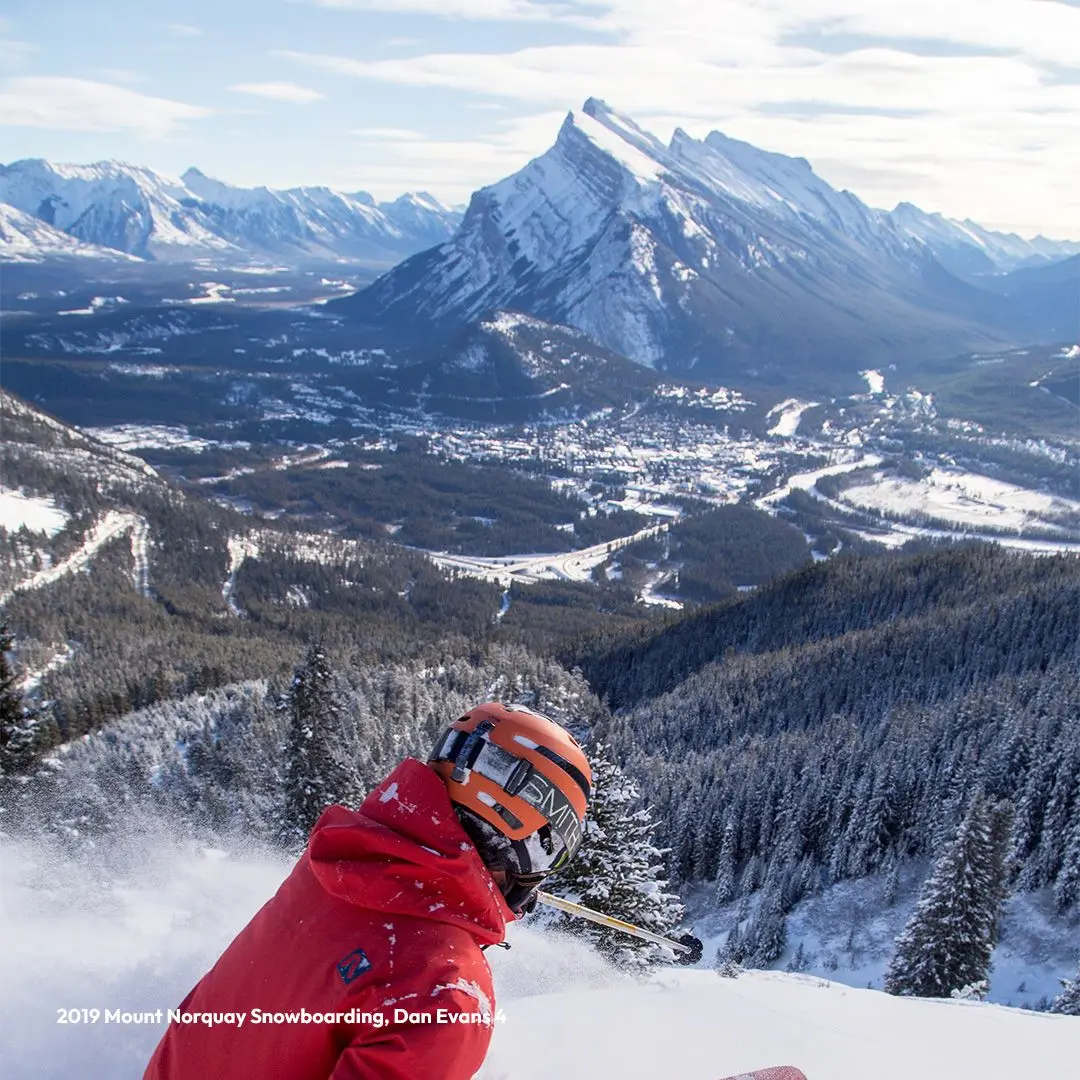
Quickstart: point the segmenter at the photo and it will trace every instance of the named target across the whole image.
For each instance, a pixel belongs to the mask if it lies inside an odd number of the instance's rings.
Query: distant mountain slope
[[[971,220],[957,221],[945,217],[939,213],[927,213],[910,203],[902,202],[888,216],[898,230],[924,243],[945,267],[961,276],[986,276],[1017,270],[1026,266],[1044,266],[1080,253],[1080,241],[1055,241],[1039,236],[1029,240],[1013,234],[1007,234],[986,229]]]
[[[408,259],[367,289],[332,306],[352,320],[407,336],[448,334],[503,307],[578,328],[602,345],[649,367],[708,375],[748,374],[766,379],[806,373],[808,368],[852,369],[852,365],[888,360],[920,348],[942,352],[1009,337],[1000,303],[946,271],[936,257],[933,238],[913,237],[886,213],[869,208],[849,192],[837,192],[815,175],[806,161],[769,153],[714,132],[700,143],[679,130],[667,146],[603,103],[592,99],[567,117],[554,146],[515,175],[477,192],[453,240]]]
[[[98,259],[117,261],[132,258],[124,253],[84,242],[17,208],[0,203],[0,260],[15,262],[40,262],[51,259],[65,258]]]
[[[238,188],[212,179],[192,167],[178,180],[145,168],[108,160],[90,165],[60,165],[36,158],[0,167],[0,200],[80,241],[154,260],[182,260],[211,257],[237,260],[267,258],[298,260],[342,258],[389,265],[450,235],[461,217],[424,193],[404,195],[396,201],[379,204],[364,192],[348,194],[323,187],[284,190]],[[0,241],[0,259],[9,255]]]

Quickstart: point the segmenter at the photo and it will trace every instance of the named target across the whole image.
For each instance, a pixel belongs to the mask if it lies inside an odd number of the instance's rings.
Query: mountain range
[[[343,259],[387,266],[450,237],[462,217],[425,193],[408,193],[393,201],[378,203],[366,192],[345,193],[326,187],[304,187],[284,190],[234,187],[190,168],[178,180],[141,167],[110,161],[87,165],[61,165],[30,158],[0,168],[0,240],[0,259],[35,260],[60,255],[90,255],[113,260],[124,255],[159,261],[187,261],[207,257],[238,262],[266,259],[290,262]]]
[[[590,366],[586,357],[603,357],[594,385],[618,358],[677,377],[820,394],[850,383],[864,369],[1072,339],[1080,325],[1080,242],[1020,238],[901,203],[892,212],[875,209],[817,176],[808,161],[763,150],[715,131],[698,141],[679,129],[666,144],[595,97],[567,116],[552,147],[514,174],[476,192],[463,215],[420,192],[388,202],[320,187],[283,190],[235,188],[189,168],[179,180],[118,162],[66,166],[33,159],[0,167],[0,259],[52,264],[147,260],[184,267],[210,257],[219,268],[270,261],[292,267],[345,259],[383,273],[373,283],[314,312],[297,310],[288,334],[308,350],[368,349],[372,357],[395,355],[391,381],[402,382],[403,362],[420,365],[422,393],[495,400],[512,386],[530,399],[560,393]],[[209,335],[204,352],[220,351],[213,305],[259,289],[202,295],[178,301],[208,305],[186,332],[185,350],[195,348],[202,319]],[[150,312],[137,302],[110,317],[109,333],[125,335],[127,321],[174,320],[172,308]],[[253,341],[264,316],[245,314],[237,303],[234,320]],[[33,354],[46,339],[24,318],[25,345]],[[84,329],[92,337],[105,326],[100,312]]]
[[[517,173],[475,193],[453,239],[413,256],[359,293],[330,306],[357,324],[414,339],[455,332],[503,308],[579,329],[604,347],[650,367],[708,377],[750,373],[771,380],[797,369],[884,363],[922,350],[940,354],[1056,332],[1028,317],[1029,296],[1015,295],[1001,277],[1021,267],[1046,265],[1076,253],[1080,244],[999,234],[903,204],[891,213],[870,208],[848,191],[838,192],[815,174],[807,161],[761,150],[715,131],[699,142],[679,129],[667,145],[600,101],[591,99],[567,117],[552,148]],[[1069,326],[1072,310],[1054,315]]]

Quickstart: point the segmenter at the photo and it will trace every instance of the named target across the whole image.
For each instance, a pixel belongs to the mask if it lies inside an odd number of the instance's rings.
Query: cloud
[[[593,25],[595,21],[592,16],[581,11],[575,4],[536,2],[532,0],[308,0],[316,6],[342,10],[390,12],[396,14],[433,16],[452,19],[494,21],[560,21],[568,24]]]
[[[374,59],[296,51],[282,54],[298,64],[383,84],[462,93],[462,107],[499,103],[537,114],[576,107],[588,96],[601,96],[665,138],[676,124],[703,136],[713,126],[767,148],[810,158],[830,180],[850,184],[868,201],[889,205],[904,198],[926,203],[928,208],[1025,228],[1029,225],[1080,235],[1080,160],[1080,70],[1080,6],[1023,0],[904,0],[711,0],[596,0],[589,7],[593,28],[606,31],[574,42],[501,50],[488,47]],[[476,182],[490,182],[478,162],[509,159],[504,146],[494,135],[495,155],[477,154]],[[533,154],[549,145],[536,134]],[[428,184],[438,175],[434,157]]]
[[[9,78],[0,83],[0,124],[5,125],[101,132],[132,130],[148,137],[161,137],[169,134],[186,121],[207,117],[214,111],[209,108],[142,94],[126,88],[78,78],[27,76]]]
[[[351,133],[361,138],[370,140],[398,142],[405,141],[422,140],[425,136],[420,132],[410,129],[382,127],[365,128],[353,129]]]
[[[325,95],[313,89],[290,82],[280,81],[271,81],[267,82],[232,84],[227,89],[234,92],[257,96],[272,100],[296,104],[307,104],[324,99]]]
[[[456,139],[384,139],[377,157],[372,150],[379,142],[365,141],[365,160],[342,178],[335,179],[335,185],[347,191],[359,186],[381,197],[395,196],[404,190],[438,190],[440,198],[449,205],[465,201],[475,189],[518,170],[553,142],[563,118],[562,112],[546,112],[503,121],[484,137]]]
[[[204,33],[201,28],[190,24],[175,22],[164,24],[164,29],[171,35],[175,37],[191,37],[200,36]]]

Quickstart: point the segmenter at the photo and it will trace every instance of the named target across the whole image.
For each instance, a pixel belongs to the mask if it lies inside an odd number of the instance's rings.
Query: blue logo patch
[[[349,984],[372,967],[371,963],[363,950],[358,948],[337,963],[336,969],[345,984]]]

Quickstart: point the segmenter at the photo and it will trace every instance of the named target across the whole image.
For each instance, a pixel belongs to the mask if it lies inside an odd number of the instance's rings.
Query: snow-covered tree
[[[726,903],[734,897],[735,889],[736,854],[735,833],[733,824],[729,821],[725,826],[720,850],[718,871],[715,887],[715,897],[718,903]]]
[[[941,998],[987,979],[997,935],[1005,888],[1009,809],[990,805],[981,791],[975,794],[954,838],[946,844],[922,890],[914,913],[896,942],[894,955],[885,978],[885,990],[892,994]]]
[[[1073,1016],[1080,1016],[1080,965],[1075,978],[1062,980],[1063,991],[1054,1000],[1050,1007],[1050,1012]]]
[[[297,669],[281,704],[288,717],[288,728],[284,749],[284,791],[279,833],[283,843],[292,850],[301,847],[322,811],[333,803],[354,803],[360,794],[356,768],[355,731],[350,729],[337,680],[321,643],[310,646],[304,663]]]
[[[750,968],[766,968],[783,953],[786,942],[786,923],[779,890],[771,887],[765,893],[759,906],[742,937],[740,962]]]
[[[570,865],[551,879],[551,891],[659,934],[669,935],[680,925],[684,912],[677,895],[666,891],[662,852],[653,841],[656,825],[648,808],[637,807],[639,796],[638,788],[615,763],[607,746],[598,743],[588,751],[594,782],[582,847]],[[607,957],[630,966],[641,966],[658,957],[656,948],[613,930],[564,916],[557,921],[560,929],[589,939]]]
[[[34,720],[25,703],[16,672],[9,658],[13,645],[13,637],[6,626],[0,625],[0,777],[25,772],[34,762],[36,755]]]
[[[1067,838],[1061,866],[1053,892],[1056,905],[1060,911],[1065,911],[1080,901],[1080,803],[1078,803],[1075,822]]]

